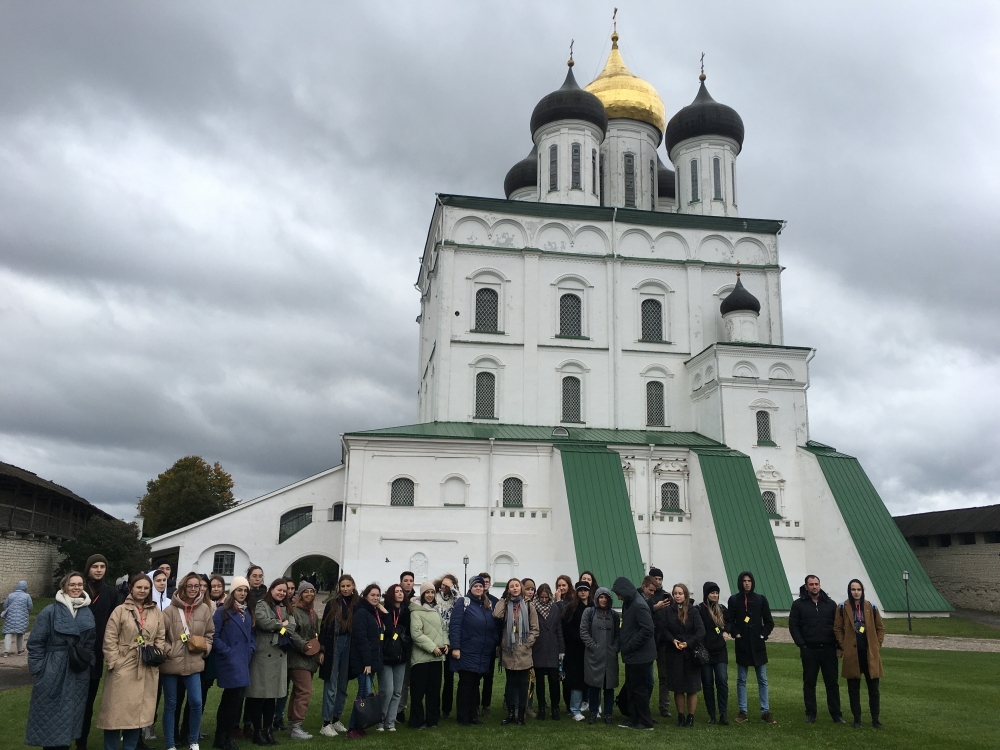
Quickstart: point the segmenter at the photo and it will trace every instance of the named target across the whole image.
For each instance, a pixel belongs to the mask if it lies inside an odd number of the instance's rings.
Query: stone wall
[[[938,590],[957,608],[996,612],[1000,612],[1000,544],[985,544],[983,534],[977,534],[977,543],[973,545],[963,545],[955,543],[948,547],[933,546],[913,548],[914,552]]]
[[[15,588],[18,581],[25,580],[28,584],[28,593],[34,596],[53,596],[55,589],[53,575],[60,559],[56,541],[5,536],[0,538],[0,594],[4,597]]]

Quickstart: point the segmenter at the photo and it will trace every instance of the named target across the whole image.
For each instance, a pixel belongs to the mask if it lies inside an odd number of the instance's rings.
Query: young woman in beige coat
[[[98,728],[103,729],[105,750],[118,750],[119,739],[123,738],[124,750],[136,750],[141,728],[153,725],[156,707],[159,668],[146,666],[140,658],[139,647],[143,644],[165,649],[165,635],[163,615],[151,598],[152,583],[145,574],[137,574],[129,580],[130,596],[112,612],[107,624],[103,645],[103,653],[107,667],[97,724]]]
[[[885,632],[880,612],[864,597],[864,586],[859,579],[851,579],[848,589],[849,598],[837,608],[834,621],[834,635],[843,654],[842,676],[847,680],[850,704],[854,719],[853,728],[861,728],[860,682],[863,674],[867,686],[872,726],[877,729],[883,728],[880,720],[880,691],[879,680],[884,676],[880,654]]]
[[[494,618],[503,623],[500,640],[501,662],[507,673],[505,700],[509,715],[500,723],[523,725],[527,702],[529,673],[533,665],[532,656],[532,647],[539,634],[537,614],[532,603],[524,599],[520,580],[512,577],[508,582],[503,595],[494,608]]]

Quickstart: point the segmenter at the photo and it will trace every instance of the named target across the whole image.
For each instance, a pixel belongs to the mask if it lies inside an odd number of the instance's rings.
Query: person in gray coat
[[[612,587],[613,592],[623,602],[619,649],[625,666],[625,677],[629,698],[629,722],[619,726],[639,730],[653,730],[653,723],[649,705],[652,693],[652,665],[656,658],[656,647],[654,639],[654,626],[649,606],[634,584],[627,578],[623,576],[616,579]]]
[[[618,657],[620,624],[618,615],[612,608],[612,594],[607,588],[599,587],[596,592],[595,601],[596,606],[586,610],[581,620],[580,635],[585,647],[584,670],[585,681],[589,689],[589,705],[591,710],[588,723],[595,724],[601,704],[600,700],[603,689],[604,701],[603,717],[606,724],[611,725],[614,700],[614,690],[618,685],[619,676]]]
[[[27,646],[29,671],[35,677],[28,711],[25,744],[49,748],[67,748],[81,734],[92,665],[96,630],[94,618],[89,608],[90,598],[84,590],[84,576],[77,572],[71,572],[62,579],[55,603],[47,606],[36,618]]]
[[[28,631],[29,617],[33,604],[31,597],[27,592],[28,586],[27,581],[20,581],[17,585],[15,590],[6,597],[1,616],[4,621],[3,633],[4,637],[4,657],[10,656],[12,644],[16,638],[16,647],[18,656],[24,652],[24,634]]]
[[[290,617],[286,603],[287,589],[283,577],[272,582],[267,592],[255,606],[255,620],[256,648],[250,662],[250,685],[246,691],[246,712],[250,716],[253,726],[253,741],[254,745],[277,744],[273,737],[273,725],[276,699],[286,694],[288,681],[286,652],[279,644],[282,635],[288,635],[290,648],[291,633],[295,630],[295,623]]]

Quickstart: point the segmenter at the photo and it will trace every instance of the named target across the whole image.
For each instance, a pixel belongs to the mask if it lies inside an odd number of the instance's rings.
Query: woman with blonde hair
[[[522,584],[518,578],[510,578],[507,583],[503,596],[494,607],[493,613],[495,620],[503,624],[498,628],[500,635],[500,656],[502,665],[506,671],[505,703],[508,709],[508,716],[500,723],[524,725],[528,693],[529,673],[532,666],[532,647],[539,634],[537,614],[533,605],[524,598]]]
[[[674,693],[679,727],[693,727],[698,693],[701,689],[701,666],[694,655],[694,649],[705,638],[705,627],[700,613],[696,611],[687,586],[681,582],[672,587],[672,601],[670,605],[658,611],[656,632],[660,634],[661,644],[666,647],[668,689]]]

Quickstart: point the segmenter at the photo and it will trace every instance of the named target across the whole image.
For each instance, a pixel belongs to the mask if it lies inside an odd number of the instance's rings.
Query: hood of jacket
[[[372,616],[375,616],[376,611],[374,606],[364,598],[362,597],[358,602],[355,609],[364,609],[368,611]]]
[[[809,593],[804,583],[803,585],[800,586],[799,594],[799,598],[804,600],[811,598]],[[827,602],[831,600],[827,593],[821,589],[818,597],[820,602]]]
[[[617,595],[621,597],[625,604],[631,604],[638,592],[637,588],[631,580],[623,576],[617,578],[612,586],[612,591]]]
[[[613,609],[615,602],[614,597],[612,593],[608,588],[604,587],[599,587],[596,592],[594,596],[594,604],[596,608],[597,603],[600,596],[605,595],[609,598],[609,609]]]
[[[436,611],[436,605],[432,604],[425,607],[416,597],[412,597],[407,605],[410,613],[421,611]]]
[[[742,579],[746,576],[750,578],[751,582],[751,586],[750,593],[755,593],[755,579],[753,575],[750,571],[742,571],[737,577],[735,591],[737,594],[741,594],[745,593],[741,583]]]
[[[19,581],[16,587],[16,591],[21,592],[27,592],[28,585],[26,581]]]

